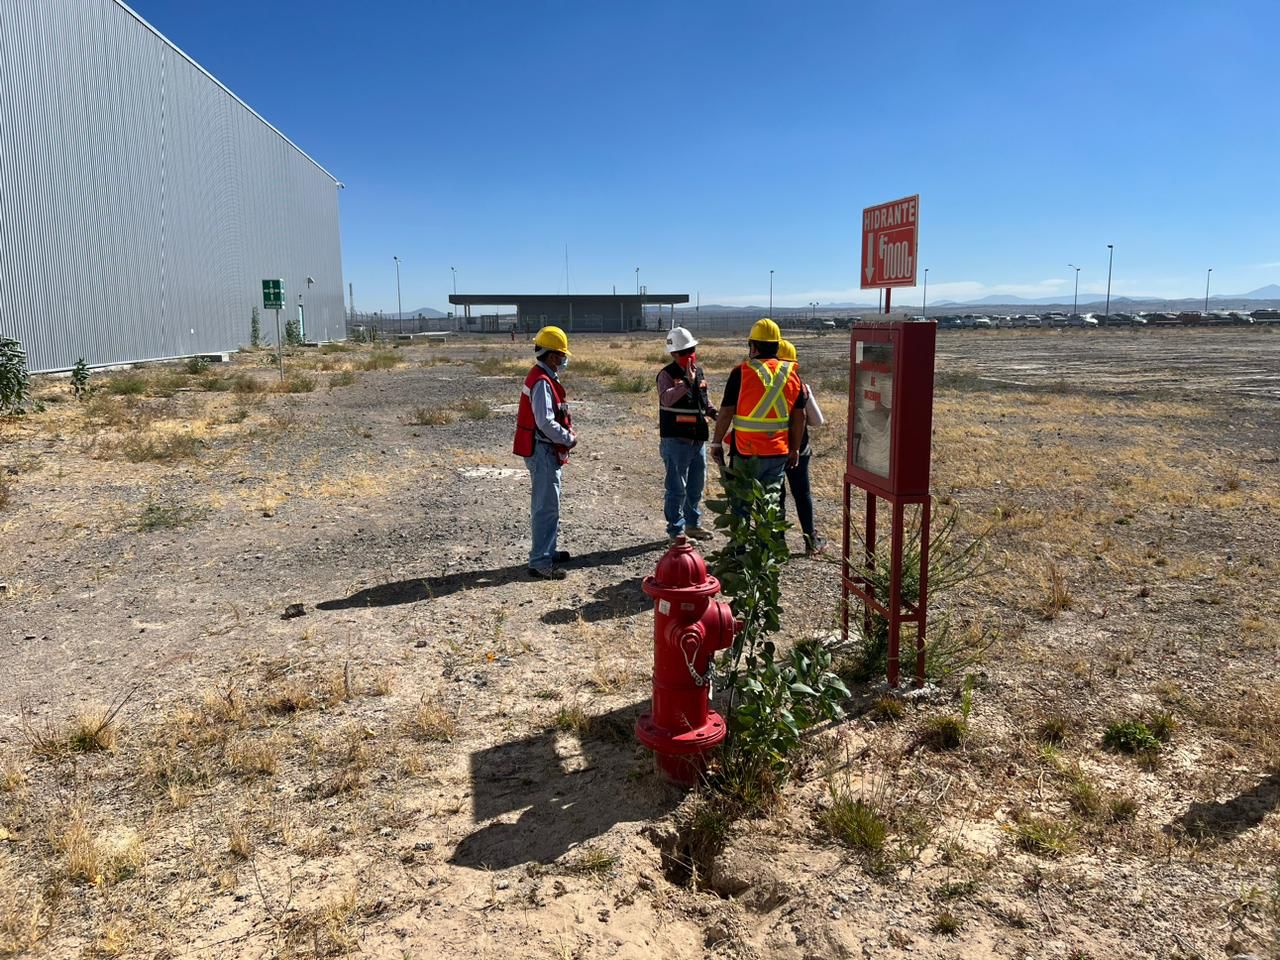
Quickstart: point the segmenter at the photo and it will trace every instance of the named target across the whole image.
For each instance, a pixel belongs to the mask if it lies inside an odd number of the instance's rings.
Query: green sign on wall
[[[262,283],[264,310],[276,310],[283,309],[284,305],[283,280],[278,279],[264,279]]]

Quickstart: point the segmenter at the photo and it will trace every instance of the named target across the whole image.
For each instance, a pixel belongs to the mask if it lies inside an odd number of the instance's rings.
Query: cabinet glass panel
[[[887,479],[890,475],[892,406],[894,367],[894,351],[892,343],[871,343],[859,342],[857,346],[854,389],[855,393],[853,434],[854,448],[853,465]]]

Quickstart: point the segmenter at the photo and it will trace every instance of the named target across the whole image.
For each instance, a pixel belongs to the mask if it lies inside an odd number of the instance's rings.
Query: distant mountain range
[[[941,300],[930,302],[929,308],[1027,305],[1040,306],[1071,304],[1071,299],[1033,299],[1007,295],[990,295],[979,299],[964,301]],[[1256,300],[1280,300],[1280,284],[1271,284],[1243,294],[1210,296],[1210,301],[1229,301],[1234,303]],[[1156,296],[1112,296],[1112,308],[1129,304],[1166,304],[1185,301],[1192,304],[1198,298],[1184,298],[1173,300]],[[719,304],[704,304],[698,309],[709,314],[741,313],[762,315],[767,312],[767,305],[731,306]],[[876,302],[863,303],[842,302],[819,304],[816,312],[820,315],[834,311],[865,310],[877,309]],[[404,310],[404,317],[444,318],[448,314],[433,308],[423,307]],[[1104,299],[1095,294],[1083,295],[1079,302],[1081,308],[1105,303]],[[803,311],[808,313],[808,308],[780,308],[776,312],[793,315]],[[677,312],[693,312],[695,307],[677,307]],[[394,311],[384,311],[385,316],[395,316]],[[904,303],[903,309],[912,309],[911,303]]]

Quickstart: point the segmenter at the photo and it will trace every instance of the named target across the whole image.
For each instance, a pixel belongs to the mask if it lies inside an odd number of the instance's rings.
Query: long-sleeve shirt
[[[683,378],[679,379],[673,378],[664,367],[659,373],[657,379],[660,407],[672,407],[690,393],[690,386],[688,381]],[[717,411],[707,401],[705,415],[715,418]],[[698,379],[702,379],[702,370],[697,368]]]
[[[539,380],[530,391],[530,401],[535,423],[543,440],[569,447],[576,443],[572,433],[555,420],[555,407],[554,398],[550,387],[545,381]],[[554,380],[558,381],[557,372],[539,360],[538,365]]]

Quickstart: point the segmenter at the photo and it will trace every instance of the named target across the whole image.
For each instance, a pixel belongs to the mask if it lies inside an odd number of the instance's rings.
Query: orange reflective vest
[[[790,412],[803,388],[794,363],[770,358],[761,360],[751,359],[740,365],[740,386],[736,411],[733,421],[735,449],[743,456],[784,456],[789,453],[788,426]]]

